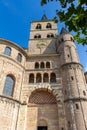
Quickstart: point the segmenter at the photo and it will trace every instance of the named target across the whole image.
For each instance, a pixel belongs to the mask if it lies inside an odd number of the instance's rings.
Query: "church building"
[[[84,74],[82,65],[80,63],[76,47],[73,36],[69,33],[66,29],[62,28],[60,33],[58,33],[57,23],[52,20],[47,19],[46,15],[44,14],[41,20],[33,21],[31,23],[30,36],[27,50],[23,48],[18,45],[17,44],[5,39],[0,38],[0,130],[87,130],[87,85]]]

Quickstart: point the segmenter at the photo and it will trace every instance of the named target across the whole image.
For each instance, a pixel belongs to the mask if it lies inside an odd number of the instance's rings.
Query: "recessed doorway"
[[[38,126],[37,130],[47,130],[47,126]]]
[[[26,130],[30,130],[28,129],[33,130],[58,130],[58,109],[56,98],[50,90],[40,89],[36,89],[38,90],[33,91],[30,96],[29,99],[29,107],[27,107],[27,123]]]

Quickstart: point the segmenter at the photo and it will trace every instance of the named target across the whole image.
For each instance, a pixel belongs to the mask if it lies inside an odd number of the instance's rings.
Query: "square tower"
[[[52,54],[50,53],[55,54],[56,52],[56,50],[54,46],[55,41],[54,37],[56,37],[54,36],[58,34],[57,29],[58,31],[57,26],[57,24],[52,20],[48,20],[46,16],[47,15],[43,15],[42,19],[39,21],[32,21],[31,24],[30,36],[29,45],[29,54]]]

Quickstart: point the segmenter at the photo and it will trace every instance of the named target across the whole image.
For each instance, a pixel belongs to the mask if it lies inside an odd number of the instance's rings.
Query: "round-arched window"
[[[8,75],[7,74],[6,78],[3,90],[3,94],[10,96],[14,95],[13,94],[15,81],[13,77],[14,76]]]
[[[34,83],[34,74],[30,74],[29,77],[29,83]]]
[[[10,47],[6,47],[4,51],[4,54],[10,56],[11,54],[11,48]]]
[[[52,28],[52,27],[51,23],[47,23],[46,29],[47,28]]]
[[[41,24],[37,24],[36,29],[41,29]]]
[[[49,78],[48,73],[44,73],[43,78],[43,82],[49,82]]]
[[[50,77],[50,81],[51,83],[55,83],[56,81],[56,74],[55,73],[51,73]]]
[[[21,62],[22,60],[22,56],[19,52],[17,56],[17,61]]]
[[[39,63],[37,61],[35,64],[35,69],[38,69],[39,67]]]
[[[50,62],[46,62],[46,68],[50,68]]]
[[[41,75],[39,72],[36,76],[36,83],[41,83],[42,80]]]
[[[40,39],[41,37],[41,35],[40,34],[36,34],[34,37],[34,39]]]
[[[40,67],[41,68],[45,68],[44,62],[41,62]]]
[[[47,38],[53,38],[54,36],[54,34],[50,33],[48,35],[47,33]]]

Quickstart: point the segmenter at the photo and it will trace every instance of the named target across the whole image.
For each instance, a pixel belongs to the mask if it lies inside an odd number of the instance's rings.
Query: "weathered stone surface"
[[[52,21],[48,20],[44,21],[34,21],[31,23],[31,27],[29,44],[29,48],[25,50],[17,45],[9,41],[4,39],[0,39],[0,130],[38,130],[38,126],[42,126],[47,127],[47,130],[86,130],[87,126],[87,87],[82,68],[80,64],[79,59],[72,35],[68,33],[62,33],[59,37],[55,37],[56,33],[57,35],[57,24]],[[7,74],[13,77],[15,81],[13,92],[11,96],[3,94],[3,90],[5,83]],[[11,55],[9,56],[4,53],[6,47],[11,47]],[[22,54],[22,60],[20,63],[17,59],[18,53]],[[41,29],[36,29],[37,24],[41,24]],[[45,28],[49,22],[51,24],[51,28]],[[41,38],[35,38],[33,37],[38,34],[41,35]],[[33,78],[31,78],[32,83],[29,79],[31,74],[33,74]],[[53,35],[54,37],[47,37],[48,34]],[[38,73],[40,75],[39,80],[37,77]],[[39,67],[35,68],[37,62]],[[49,68],[46,64],[50,64]],[[44,64],[43,66],[40,64]]]

